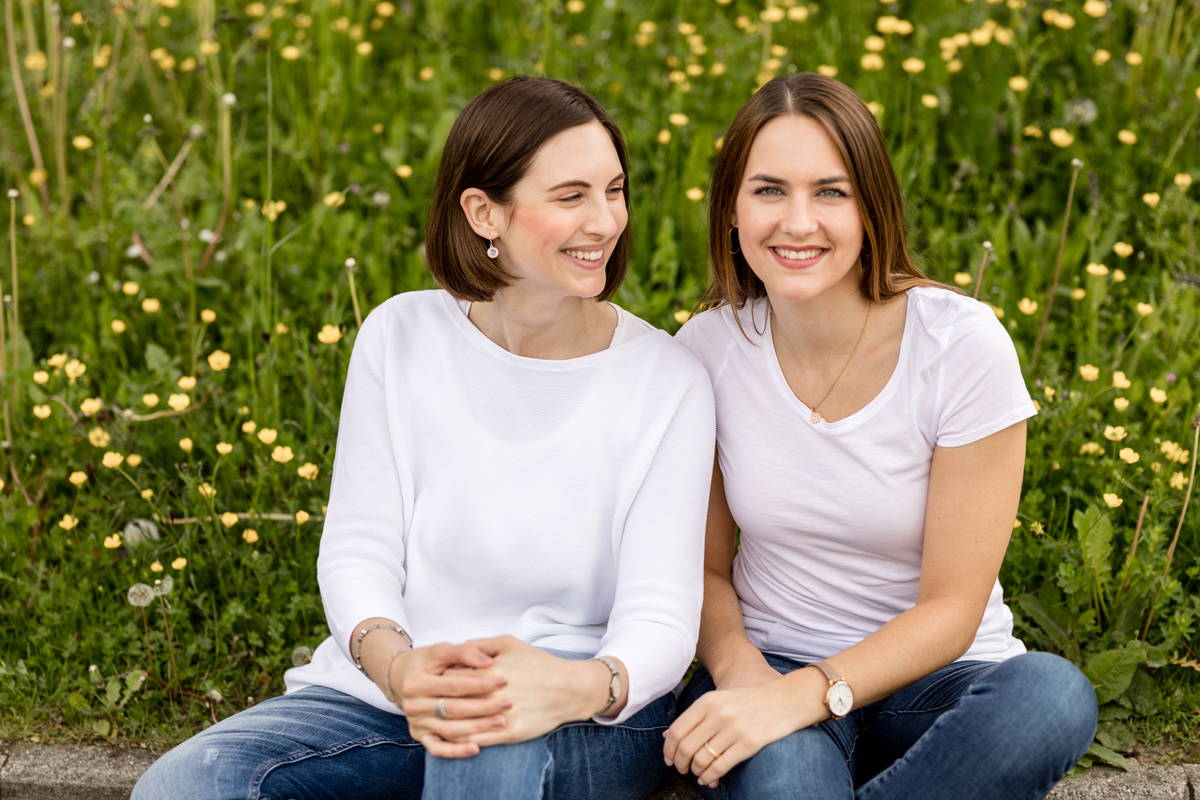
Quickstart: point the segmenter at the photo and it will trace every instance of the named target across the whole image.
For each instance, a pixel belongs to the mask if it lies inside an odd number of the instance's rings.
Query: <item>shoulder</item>
[[[745,302],[741,309],[734,309],[729,303],[705,311],[693,317],[677,332],[675,339],[692,352],[704,365],[715,382],[722,371],[730,356],[741,347],[752,347],[762,343],[767,317],[767,309],[765,298]]]
[[[1014,348],[1011,338],[991,307],[987,304],[950,289],[924,286],[909,289],[909,313],[914,315],[912,328],[918,337],[927,341],[941,354],[950,351],[966,353],[985,351],[1013,352]]]

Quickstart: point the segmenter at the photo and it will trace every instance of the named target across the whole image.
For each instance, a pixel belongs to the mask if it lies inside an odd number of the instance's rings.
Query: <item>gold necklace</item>
[[[819,408],[832,393],[852,360],[862,339],[868,324],[873,303],[868,300],[868,306],[864,321],[857,338],[847,359],[831,385],[818,402],[811,407],[810,422],[815,425],[823,421]]]

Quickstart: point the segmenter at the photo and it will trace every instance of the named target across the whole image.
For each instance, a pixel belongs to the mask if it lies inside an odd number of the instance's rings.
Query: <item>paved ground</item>
[[[67,745],[43,745],[24,742],[0,743],[0,800],[125,800],[138,776],[154,759],[154,754],[143,750]],[[1162,766],[1138,764],[1128,774],[1106,768],[1095,768],[1082,777],[1063,781],[1050,795],[1051,800],[1200,800],[1200,765]],[[681,779],[656,795],[655,800],[692,800],[698,797],[687,782]]]

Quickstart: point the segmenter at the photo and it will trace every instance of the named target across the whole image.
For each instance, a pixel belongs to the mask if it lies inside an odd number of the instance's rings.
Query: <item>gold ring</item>
[[[703,746],[704,749],[713,756],[714,760],[719,758],[720,754],[716,752],[710,747],[708,743],[705,743]]]

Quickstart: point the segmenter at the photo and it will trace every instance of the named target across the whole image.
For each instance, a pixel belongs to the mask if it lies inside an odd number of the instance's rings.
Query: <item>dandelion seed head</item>
[[[155,593],[152,587],[143,583],[136,583],[129,588],[127,595],[127,601],[131,606],[143,608],[148,607],[153,601],[155,597]]]
[[[174,584],[173,578],[169,575],[163,575],[163,577],[154,581],[154,591],[157,596],[164,596],[168,594],[173,590]]]
[[[16,200],[19,196],[19,192],[16,188],[11,188],[7,190],[7,195],[8,199],[12,200]]]
[[[313,651],[309,647],[301,645],[293,649],[291,656],[291,662],[294,667],[301,667],[311,662],[313,655]]]

